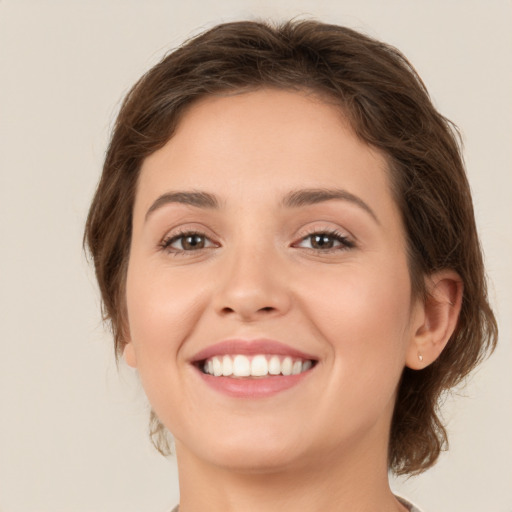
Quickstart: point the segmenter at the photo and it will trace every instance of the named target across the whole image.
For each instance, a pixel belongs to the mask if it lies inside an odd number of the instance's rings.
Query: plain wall
[[[148,406],[135,374],[122,364],[116,370],[110,338],[101,325],[99,297],[93,275],[81,250],[82,230],[89,202],[98,179],[109,131],[122,96],[139,76],[170,49],[192,35],[219,22],[256,17],[278,19],[301,15],[350,26],[397,46],[409,57],[426,83],[438,108],[462,128],[467,165],[501,333],[499,348],[465,388],[444,406],[452,446],[435,468],[417,478],[394,482],[394,487],[431,512],[512,512],[512,260],[512,148],[512,2],[508,0],[387,0],[290,0],[188,0],[87,0],[0,0],[0,226],[0,512],[164,512],[178,501],[176,464],[157,455],[147,440]]]

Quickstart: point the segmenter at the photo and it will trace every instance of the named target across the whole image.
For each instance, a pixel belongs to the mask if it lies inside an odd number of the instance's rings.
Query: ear
[[[461,278],[454,270],[443,270],[426,277],[426,297],[424,302],[417,304],[417,315],[414,316],[413,335],[406,354],[406,367],[417,370],[422,369],[429,365],[437,359],[447,344],[456,327],[462,305],[463,285]]]

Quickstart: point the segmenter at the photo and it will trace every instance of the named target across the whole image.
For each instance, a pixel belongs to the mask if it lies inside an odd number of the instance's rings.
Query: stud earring
[[[420,353],[418,353],[418,358],[421,363],[423,360],[423,355]]]

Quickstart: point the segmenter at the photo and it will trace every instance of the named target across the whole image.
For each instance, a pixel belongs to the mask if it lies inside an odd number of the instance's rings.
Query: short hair
[[[422,370],[404,369],[400,380],[390,432],[388,466],[395,474],[417,474],[432,466],[447,443],[447,434],[439,415],[439,401],[445,392],[462,381],[469,373],[496,346],[497,324],[488,301],[483,259],[476,228],[471,196],[460,148],[460,139],[456,127],[434,108],[424,84],[412,66],[397,49],[349,28],[308,20],[299,20],[276,24],[248,21],[221,24],[193,38],[166,56],[137,82],[125,98],[114,126],[101,177],[86,222],[84,242],[92,257],[101,293],[104,318],[111,326],[118,356],[125,345],[123,332],[126,328],[125,284],[132,228],[132,214],[139,172],[144,159],[163,146],[172,136],[187,108],[201,97],[270,88],[317,93],[327,101],[339,107],[360,139],[379,150],[387,159],[392,190],[405,227],[409,265],[413,294],[426,300],[425,277],[440,269],[454,269],[465,284],[459,321],[445,349],[436,361]],[[159,451],[165,452],[164,428],[154,416],[153,440]]]

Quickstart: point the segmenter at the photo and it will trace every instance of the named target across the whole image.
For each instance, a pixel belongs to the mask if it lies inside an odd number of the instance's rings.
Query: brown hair
[[[87,220],[84,240],[93,258],[103,301],[104,318],[110,322],[118,355],[124,346],[122,330],[126,328],[124,288],[131,236],[131,219],[139,170],[144,159],[168,141],[187,107],[202,96],[268,87],[313,91],[340,106],[359,138],[382,151],[388,159],[394,193],[402,215],[408,243],[410,271],[414,294],[425,295],[424,277],[439,269],[454,269],[464,282],[464,296],[458,324],[446,348],[435,362],[421,371],[404,370],[400,384],[390,433],[389,466],[396,474],[418,473],[433,465],[448,439],[438,413],[438,404],[442,393],[459,383],[496,345],[497,325],[487,299],[486,282],[470,193],[455,129],[433,106],[423,83],[408,61],[394,48],[348,28],[311,21],[294,21],[275,26],[257,22],[239,22],[222,24],[192,39],[166,57],[143,76],[127,95],[117,119],[105,160],[103,171]],[[157,439],[156,445],[164,452],[163,428],[153,416],[153,432]]]

